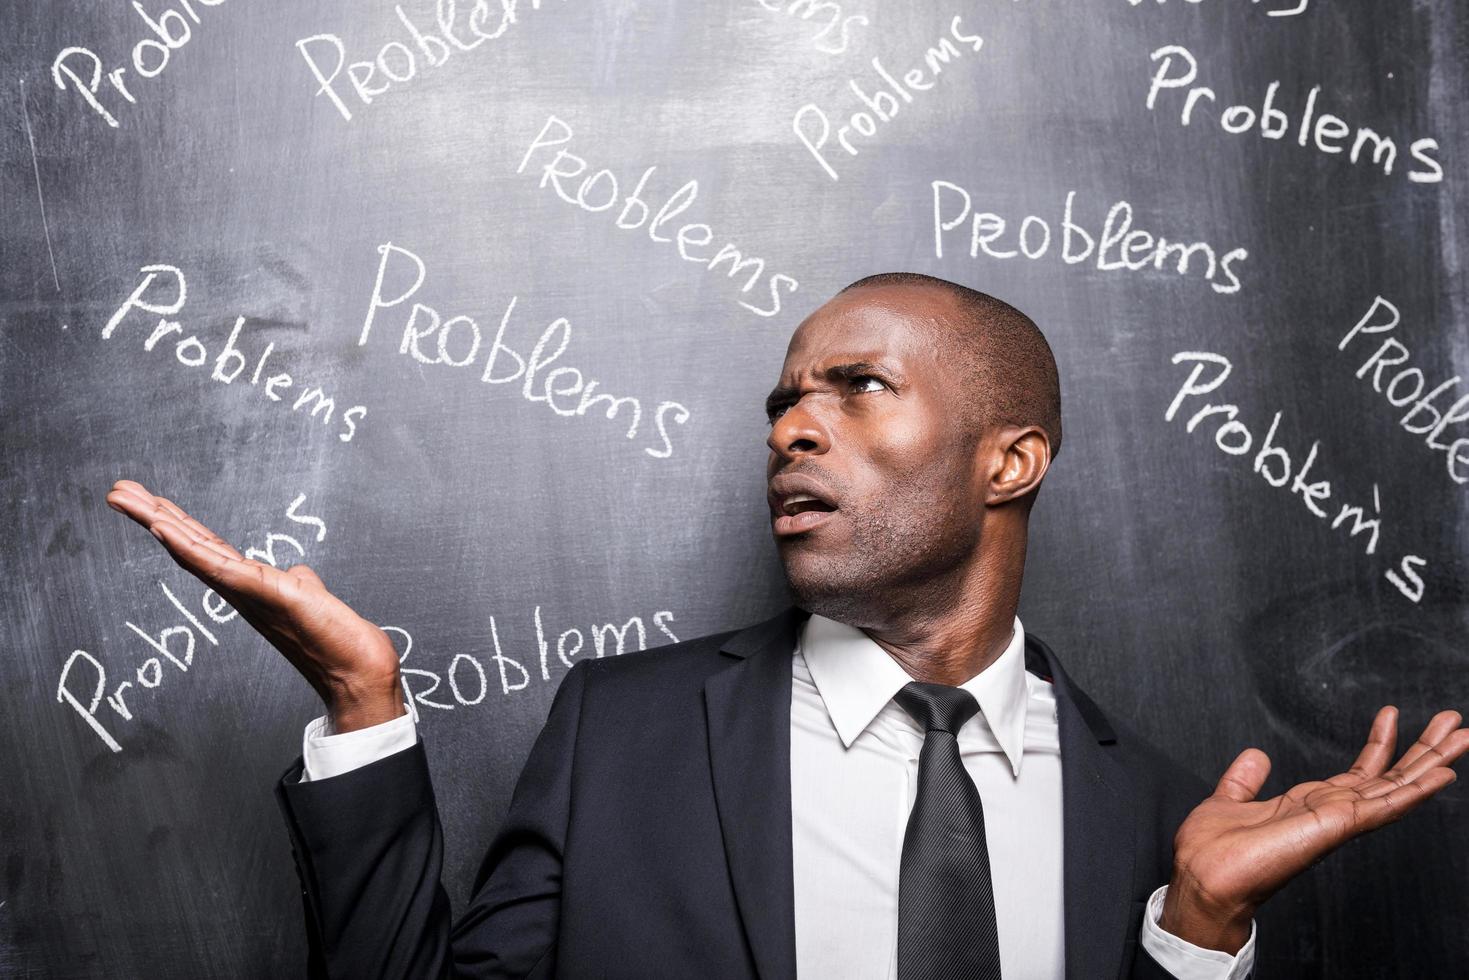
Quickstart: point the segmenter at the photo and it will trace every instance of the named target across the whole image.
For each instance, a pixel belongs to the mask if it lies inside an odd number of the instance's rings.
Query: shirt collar
[[[848,749],[900,689],[914,679],[885,650],[860,629],[813,613],[802,627],[799,644],[814,683],[841,740]],[[1025,715],[1029,692],[1024,669],[1024,629],[1017,615],[1009,644],[989,667],[960,685],[977,699],[981,715],[1007,757],[1014,775],[1018,777],[1024,747]]]

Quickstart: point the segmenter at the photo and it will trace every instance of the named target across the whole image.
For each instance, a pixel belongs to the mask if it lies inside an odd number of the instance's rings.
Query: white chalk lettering
[[[1297,144],[1328,155],[1342,154],[1353,166],[1364,160],[1390,176],[1398,159],[1398,142],[1364,125],[1353,128],[1339,116],[1319,110],[1317,103],[1323,86],[1315,86],[1302,96],[1299,92],[1281,96],[1279,80],[1268,83],[1257,112],[1254,103],[1223,105],[1214,89],[1196,82],[1199,76],[1199,60],[1185,47],[1171,43],[1155,49],[1148,58],[1155,65],[1145,99],[1146,109],[1156,111],[1162,93],[1182,93],[1182,100],[1178,104],[1180,126],[1188,127],[1196,117],[1216,118],[1223,131],[1233,134],[1256,132],[1261,139],[1280,141],[1288,137],[1294,128]],[[1408,180],[1415,183],[1439,183],[1445,174],[1435,154],[1440,145],[1433,137],[1414,140],[1408,149],[1414,165],[1405,172]],[[1282,107],[1299,108],[1299,114],[1294,116]],[[1353,135],[1350,145],[1344,141]]]
[[[767,272],[765,259],[749,255],[732,243],[727,243],[713,256],[695,251],[711,244],[715,237],[711,225],[696,221],[674,228],[672,221],[694,204],[700,190],[697,179],[686,180],[653,213],[645,190],[657,166],[648,166],[625,198],[613,224],[619,229],[636,232],[645,228],[651,242],[663,243],[677,242],[676,250],[682,259],[703,266],[711,273],[728,262],[727,279],[735,280],[748,267],[752,267],[739,290],[741,295],[749,293],[764,279],[769,300],[763,303],[737,298],[739,306],[765,319],[781,313],[782,292],[796,292],[799,284],[794,277],[781,273]],[[611,213],[624,185],[609,169],[600,169],[584,177],[590,167],[586,159],[565,149],[575,134],[568,123],[553,114],[549,116],[521,159],[515,173],[523,173],[534,158],[540,163],[538,187],[550,190],[563,201],[589,213]]]
[[[1269,6],[1274,0],[1266,0],[1266,15],[1272,17],[1282,17],[1295,16],[1305,12],[1309,4],[1309,0],[1279,0],[1275,6]],[[1145,4],[1152,6],[1164,4],[1168,0],[1127,0],[1128,4],[1135,7]],[[1196,5],[1201,3],[1201,0],[1183,0],[1183,2]],[[1251,4],[1259,8],[1262,0],[1250,0]]]
[[[825,54],[836,55],[848,52],[857,28],[870,26],[871,20],[863,14],[845,14],[841,5],[831,0],[757,0],[759,5],[772,12],[781,13],[804,22],[825,20],[819,31],[810,38],[815,50]]]
[[[209,8],[220,5],[225,0],[179,0],[182,11],[167,7],[150,9],[138,0],[133,0],[131,6],[152,36],[138,39],[130,49],[132,71],[146,80],[162,74],[175,53],[186,46],[194,35],[191,26],[203,23],[194,4]],[[104,73],[102,59],[87,47],[71,46],[62,50],[52,62],[51,73],[55,85],[63,91],[69,87],[81,97],[83,103],[111,127],[116,128],[120,125],[116,114],[124,103],[136,105],[138,101],[125,80],[127,66],[117,66],[105,72],[112,92],[99,92]],[[112,108],[103,102],[106,97]]]
[[[182,311],[188,297],[186,277],[178,267],[165,264],[141,266],[142,278],[130,295],[112,314],[100,332],[103,340],[111,338],[124,323],[136,319],[147,319],[134,314],[157,316],[158,320],[142,346],[145,351],[153,351],[160,341],[175,334],[181,337],[175,343],[175,359],[187,368],[203,367],[209,359],[207,346],[197,334],[184,335],[184,324],[171,318]],[[274,348],[273,343],[266,345],[254,367],[248,386],[258,387],[267,400],[288,404],[293,411],[331,426],[337,408],[336,400],[318,386],[304,385],[294,399],[287,401],[282,392],[291,387],[295,379],[288,373],[282,372],[267,377],[260,383],[264,367]],[[226,386],[232,385],[250,363],[244,348],[237,343],[247,318],[239,315],[215,358],[208,378]],[[357,423],[368,413],[364,405],[354,405],[341,414],[338,440],[350,443],[356,432]]]
[[[525,9],[538,11],[543,1],[498,0],[495,4],[482,0],[467,5],[468,12],[461,21],[455,0],[434,0],[431,26],[424,27],[430,16],[420,8],[411,15],[402,3],[393,7],[402,35],[379,46],[369,59],[348,61],[347,48],[339,35],[327,31],[299,39],[294,43],[316,85],[315,95],[324,95],[344,120],[351,121],[354,109],[360,111],[388,92],[446,64],[456,53],[470,51],[505,35]]]
[[[624,621],[593,622],[583,627],[571,626],[557,633],[553,660],[541,606],[537,604],[532,611],[526,638],[516,642],[525,645],[527,653],[509,643],[513,639],[508,627],[502,642],[500,617],[489,615],[488,649],[480,651],[458,650],[442,669],[425,665],[421,654],[408,666],[415,647],[414,636],[401,625],[382,625],[399,649],[400,678],[406,704],[416,724],[421,722],[420,706],[447,711],[484,704],[492,690],[507,698],[528,689],[534,679],[542,683],[555,682],[581,658],[621,656],[626,653],[648,649],[649,634],[643,617],[635,614]],[[655,628],[672,644],[679,640],[667,626],[674,618],[672,611],[659,610],[650,617]],[[536,672],[527,667],[527,663],[540,666]],[[590,648],[585,641],[587,636],[593,637]],[[450,694],[446,697],[442,692],[445,686]]]
[[[199,600],[204,620],[163,581],[157,581],[166,615],[180,617],[159,628],[155,625],[145,628],[128,619],[123,626],[142,642],[149,655],[133,669],[134,680],[121,680],[108,695],[108,670],[103,661],[84,650],[73,650],[61,669],[57,687],[57,700],[77,712],[112,753],[122,752],[122,745],[96,715],[103,699],[121,721],[135,721],[134,712],[123,695],[130,686],[158,697],[166,689],[171,670],[165,670],[165,662],[182,674],[196,668],[199,637],[214,647],[221,645],[218,636],[204,623],[206,619],[217,627],[239,617],[212,589],[204,589]],[[291,543],[302,556],[306,550],[294,538],[272,531],[265,531],[265,548],[249,547],[245,554],[279,567],[281,562],[274,549],[277,542]],[[286,519],[317,528],[316,542],[326,536],[326,524],[321,518],[299,513],[307,495],[299,493],[285,511]],[[73,689],[73,674],[81,664],[90,669],[92,691],[81,699]],[[153,622],[158,610],[149,609],[146,616],[134,617],[141,622]]]
[[[96,711],[102,699],[106,686],[106,670],[99,661],[85,650],[78,649],[72,651],[62,668],[58,682],[57,693],[58,702],[65,703],[78,713],[111,751],[120,752],[121,746],[96,718]],[[73,666],[79,658],[92,668],[95,681],[89,702],[85,707],[78,699],[68,685]],[[120,712],[125,718],[130,716],[124,712]]]
[[[565,365],[553,366],[569,349],[574,329],[567,318],[557,318],[544,328],[526,355],[514,349],[506,337],[519,296],[510,297],[492,341],[481,344],[482,331],[474,317],[460,313],[445,319],[436,307],[415,299],[427,276],[426,262],[407,248],[388,242],[378,247],[380,261],[358,343],[365,346],[381,313],[406,307],[397,352],[423,364],[474,370],[474,359],[483,354],[480,382],[493,387],[519,381],[518,392],[526,401],[543,403],[558,416],[572,418],[595,416],[598,408],[605,419],[625,425],[624,437],[631,440],[646,432],[641,401],[637,396],[617,396],[597,389],[601,382],[584,369]],[[642,447],[650,457],[662,459],[673,455],[673,440],[664,416],[671,413],[674,424],[683,425],[692,417],[688,409],[676,401],[662,401],[654,413],[655,444]],[[475,338],[472,344],[452,355],[444,332],[456,324],[461,336]],[[506,365],[497,371],[497,362]]]
[[[1370,510],[1363,504],[1341,503],[1334,516],[1323,503],[1333,498],[1332,482],[1321,479],[1307,483],[1306,476],[1316,461],[1320,440],[1312,440],[1303,463],[1292,478],[1292,456],[1284,436],[1278,435],[1284,412],[1276,411],[1254,457],[1252,469],[1269,487],[1285,489],[1290,496],[1299,496],[1306,513],[1323,522],[1330,516],[1329,529],[1341,531],[1349,541],[1359,539],[1364,555],[1376,555],[1381,538],[1383,518],[1380,488],[1373,483]],[[1186,403],[1218,392],[1234,368],[1228,357],[1210,351],[1183,351],[1173,354],[1171,363],[1190,365],[1189,373],[1164,411],[1164,421],[1172,422]],[[1228,455],[1245,456],[1255,444],[1254,432],[1242,419],[1239,404],[1203,400],[1183,424],[1185,433],[1192,433],[1206,420],[1214,420],[1214,445]],[[1383,574],[1410,601],[1418,603],[1424,593],[1424,582],[1414,569],[1426,567],[1427,561],[1415,555],[1407,555]]]
[[[850,157],[859,156],[864,141],[874,139],[882,128],[898,115],[904,104],[912,104],[921,93],[930,90],[945,68],[966,52],[980,52],[984,38],[960,29],[961,16],[955,15],[950,21],[948,33],[921,55],[922,67],[915,65],[904,72],[900,82],[876,55],[871,61],[872,74],[862,79],[850,78],[847,83],[857,107],[843,110],[847,118],[835,127],[835,145],[832,145],[833,132],[832,115],[818,103],[808,102],[797,109],[792,120],[793,133],[827,176],[836,181],[840,179],[832,155],[838,148]]]
[[[1407,408],[1407,412],[1397,419],[1398,426],[1410,434],[1423,437],[1424,444],[1431,450],[1444,453],[1446,469],[1451,480],[1458,484],[1469,483],[1469,409],[1469,391],[1458,394],[1461,376],[1456,374],[1429,387],[1428,374],[1418,365],[1406,366],[1412,356],[1411,349],[1394,336],[1386,336],[1379,342],[1368,338],[1394,333],[1402,319],[1398,306],[1378,294],[1365,312],[1337,344],[1337,350],[1344,351],[1360,339],[1353,352],[1368,352],[1354,374],[1382,396],[1393,409]]]
[[[1049,253],[1068,266],[1089,262],[1097,270],[1142,273],[1172,273],[1179,276],[1196,275],[1209,282],[1212,290],[1220,294],[1238,293],[1242,287],[1238,266],[1250,256],[1247,250],[1238,246],[1221,254],[1205,241],[1181,242],[1169,240],[1164,235],[1133,227],[1134,208],[1127,200],[1113,203],[1099,228],[1076,218],[1075,191],[1068,192],[1059,217],[1060,235],[1052,237],[1052,222],[1039,215],[1029,214],[1017,223],[993,212],[976,210],[969,190],[948,180],[931,181],[934,257],[944,258],[946,243],[952,248],[957,237],[971,258],[1040,260]],[[1060,244],[1052,252],[1053,242],[1058,236]]]

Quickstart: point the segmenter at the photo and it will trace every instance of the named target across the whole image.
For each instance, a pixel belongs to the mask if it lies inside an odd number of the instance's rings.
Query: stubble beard
[[[921,499],[890,500],[877,514],[842,510],[839,518],[851,526],[850,538],[840,547],[821,548],[813,541],[791,540],[780,549],[788,586],[798,606],[808,611],[858,628],[883,626],[910,610],[922,613],[925,605],[935,606],[951,598],[953,572],[972,557],[978,546],[977,524],[956,513],[953,504],[924,494]]]

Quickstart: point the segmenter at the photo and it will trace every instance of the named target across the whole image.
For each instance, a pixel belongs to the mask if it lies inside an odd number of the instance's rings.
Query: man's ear
[[[987,441],[988,471],[985,504],[994,507],[1035,493],[1048,470],[1052,455],[1048,436],[1041,427],[1005,425],[997,428],[991,439]]]

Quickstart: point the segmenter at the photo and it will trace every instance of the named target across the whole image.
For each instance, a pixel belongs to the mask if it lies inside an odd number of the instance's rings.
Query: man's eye
[[[767,424],[773,427],[774,423],[783,415],[789,406],[783,405],[773,409],[768,413]]]
[[[859,390],[879,390],[887,386],[881,380],[874,376],[866,375],[853,377],[850,383]],[[870,382],[877,385],[878,389],[868,389],[861,387]]]

